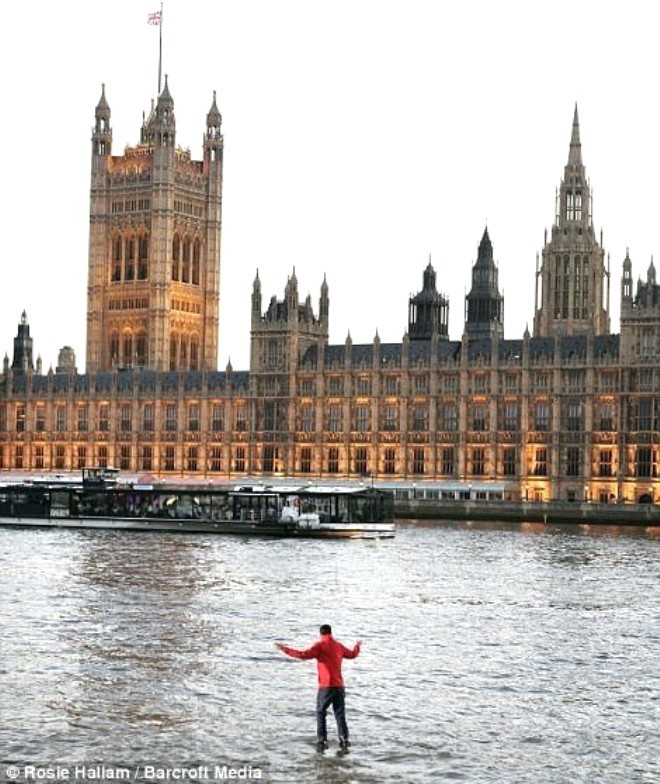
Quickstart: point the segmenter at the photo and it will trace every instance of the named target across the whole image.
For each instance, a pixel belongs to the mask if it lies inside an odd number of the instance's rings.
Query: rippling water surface
[[[5,764],[160,766],[230,766],[261,771],[263,781],[379,784],[383,782],[651,782],[660,780],[658,729],[660,725],[660,540],[650,535],[505,528],[421,527],[402,527],[394,540],[378,542],[271,541],[199,535],[0,529],[0,761]],[[282,657],[272,644],[280,639],[300,648],[312,643],[321,622],[331,623],[337,636],[348,644],[364,639],[362,656],[344,664],[353,748],[348,756],[315,754],[315,664]]]

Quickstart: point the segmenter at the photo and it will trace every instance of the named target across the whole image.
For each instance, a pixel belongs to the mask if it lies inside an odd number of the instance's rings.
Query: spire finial
[[[580,133],[578,111],[577,101],[575,104],[569,153],[568,166],[578,167],[582,166],[581,150]]]

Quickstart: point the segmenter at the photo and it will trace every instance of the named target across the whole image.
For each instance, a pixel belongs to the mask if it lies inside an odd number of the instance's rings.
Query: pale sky
[[[505,301],[505,338],[519,338],[533,322],[536,257],[554,220],[555,196],[567,160],[574,106],[578,103],[583,158],[592,187],[594,225],[611,257],[611,330],[618,333],[621,263],[629,246],[634,278],[645,277],[652,254],[660,254],[659,201],[656,184],[660,179],[660,125],[656,12],[652,2],[531,2],[460,0],[165,0],[162,63],[174,101],[178,144],[200,160],[206,115],[216,89],[225,141],[219,368],[248,369],[251,290],[258,268],[265,307],[272,295],[282,298],[287,278],[295,267],[301,300],[311,293],[315,313],[324,274],[330,289],[330,342],[343,343],[349,331],[354,343],[401,341],[407,326],[408,297],[419,290],[430,254],[439,287],[450,299],[450,339],[460,340],[471,273],[484,227],[488,226]],[[21,312],[26,310],[36,351],[47,371],[65,344],[74,347],[79,371],[84,371],[91,131],[102,82],[112,111],[113,154],[138,142],[143,113],[157,93],[158,28],[147,25],[148,12],[159,10],[159,0],[34,1],[3,6],[4,43],[0,53],[3,253],[0,348],[10,356]]]

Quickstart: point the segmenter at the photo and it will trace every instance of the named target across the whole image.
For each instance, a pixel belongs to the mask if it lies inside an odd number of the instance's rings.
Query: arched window
[[[122,238],[118,236],[113,238],[112,243],[112,268],[111,281],[121,281],[122,244]]]
[[[574,220],[575,216],[575,207],[574,196],[571,190],[566,193],[566,218],[569,220]]]
[[[180,237],[175,234],[172,244],[172,280],[177,281],[180,279],[180,264],[181,244]]]
[[[172,334],[170,340],[170,370],[177,370],[177,334]]]
[[[182,266],[181,281],[184,283],[190,283],[191,244],[190,238],[186,237],[185,236],[183,244],[183,253]]]
[[[147,364],[147,342],[145,333],[142,332],[137,335],[136,342],[136,362],[139,367],[145,367]]]
[[[190,365],[189,369],[193,371],[199,370],[199,345],[197,336],[192,336],[190,344]]]
[[[125,263],[124,280],[135,280],[135,237],[131,236],[126,239],[125,250]]]
[[[581,258],[578,254],[574,258],[574,270],[576,277],[579,277],[581,272]]]
[[[138,240],[138,279],[145,280],[148,278],[148,263],[149,243],[149,239],[147,235],[141,235]]]
[[[117,332],[113,332],[110,338],[110,361],[113,366],[117,364],[119,359],[119,336]]]
[[[123,334],[122,357],[122,365],[125,367],[131,367],[133,363],[133,336],[129,331]]]
[[[192,285],[199,285],[200,281],[200,269],[201,247],[201,242],[199,239],[195,239],[193,247],[192,277]]]

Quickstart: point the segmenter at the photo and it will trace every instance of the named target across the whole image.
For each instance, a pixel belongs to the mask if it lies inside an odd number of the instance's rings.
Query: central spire
[[[604,251],[595,234],[592,217],[591,189],[582,159],[577,102],[574,111],[568,160],[556,199],[555,221],[550,241],[546,238],[540,270],[537,263],[537,279],[535,304],[534,336],[541,337],[609,334],[609,271],[605,268]]]
[[[582,167],[581,147],[579,123],[577,102],[575,103],[574,115],[569,153],[568,166],[576,168]]]

